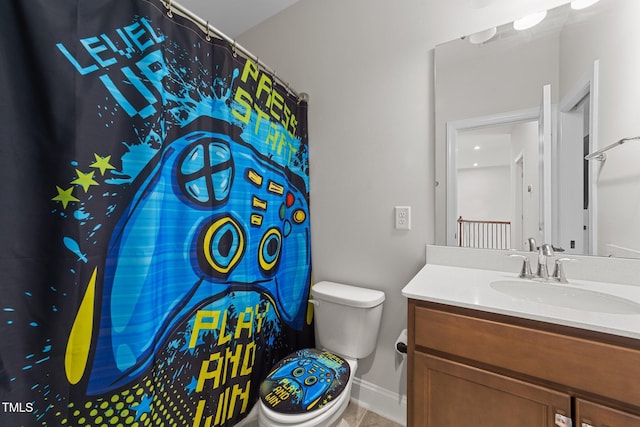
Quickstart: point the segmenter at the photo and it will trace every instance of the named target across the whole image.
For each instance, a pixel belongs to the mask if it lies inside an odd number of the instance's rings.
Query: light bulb
[[[517,20],[513,24],[514,29],[519,30],[525,30],[533,27],[543,21],[547,14],[547,12],[545,9],[544,11],[533,13]]]
[[[488,41],[496,35],[497,31],[497,27],[493,27],[483,31],[477,32],[469,36],[470,43],[475,44],[480,44],[484,43]]]

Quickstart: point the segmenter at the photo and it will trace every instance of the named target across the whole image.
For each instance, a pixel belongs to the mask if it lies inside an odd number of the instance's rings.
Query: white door
[[[598,91],[599,61],[595,60],[592,66],[566,93],[560,103],[560,129],[558,141],[557,164],[557,171],[559,194],[558,201],[559,210],[554,211],[555,220],[558,225],[558,243],[569,253],[589,255],[595,255],[597,245],[597,184],[598,161],[584,162],[585,153],[594,151],[598,144]]]
[[[524,194],[525,190],[524,171],[524,158],[523,154],[520,154],[514,163],[514,205],[513,226],[511,248],[522,250],[524,249],[524,243],[526,239],[523,229],[524,215]]]
[[[551,231],[552,223],[552,183],[551,176],[552,158],[551,154],[552,144],[552,121],[551,98],[551,85],[545,85],[542,89],[542,98],[540,107],[539,126],[539,185],[540,191],[539,198],[540,204],[539,233],[538,240],[540,244],[545,243],[552,243],[553,236]]]
[[[588,213],[588,188],[586,182],[584,153],[585,123],[585,105],[583,101],[579,105],[567,112],[561,112],[561,130],[558,147],[559,177],[559,208],[558,217],[560,230],[558,244],[569,253],[578,254],[588,254],[588,215],[583,214],[586,209]]]

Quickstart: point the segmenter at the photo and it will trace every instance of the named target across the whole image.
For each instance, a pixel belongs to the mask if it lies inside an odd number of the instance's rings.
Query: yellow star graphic
[[[110,161],[111,155],[104,157],[102,157],[94,153],[94,158],[95,156],[96,161],[89,166],[100,170],[102,176],[104,176],[105,172],[108,168],[110,170],[116,168],[110,164]]]
[[[65,210],[69,202],[76,202],[81,201],[73,196],[72,197],[73,186],[64,191],[60,186],[56,186],[57,192],[58,190],[58,195],[51,199],[54,201],[60,201],[62,204]]]
[[[84,173],[76,169],[77,175],[78,173],[78,178],[72,181],[71,180],[71,184],[79,185],[83,187],[86,194],[91,185],[99,185],[93,178],[95,172],[93,171],[89,173]]]

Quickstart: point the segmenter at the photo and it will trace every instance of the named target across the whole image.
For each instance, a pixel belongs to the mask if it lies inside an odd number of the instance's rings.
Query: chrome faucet
[[[532,274],[529,258],[528,256],[520,254],[509,254],[510,257],[516,257],[523,260],[521,270],[518,277],[528,279],[541,279],[544,281],[553,281],[565,284],[568,283],[567,279],[565,275],[563,266],[564,262],[570,262],[575,261],[575,259],[569,258],[557,258],[555,261],[553,272],[551,276],[549,274],[548,259],[554,256],[554,246],[545,243],[540,246],[538,252],[538,259],[536,273]]]
[[[538,254],[538,262],[537,266],[536,277],[544,279],[548,279],[549,275],[547,263],[548,258],[554,255],[553,247],[549,244],[545,243],[540,246]]]
[[[529,237],[526,242],[527,250],[531,252],[535,252],[537,250],[537,246],[535,238],[531,237]]]

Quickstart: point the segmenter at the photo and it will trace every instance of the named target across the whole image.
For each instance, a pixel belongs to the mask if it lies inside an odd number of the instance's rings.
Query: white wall
[[[458,214],[465,219],[472,220],[497,221],[511,221],[510,187],[511,171],[509,165],[492,167],[459,169],[457,177],[458,193]]]
[[[437,44],[514,19],[545,6],[553,7],[566,1],[556,0],[496,0],[485,9],[470,9],[468,0],[405,0],[400,2],[377,0],[302,0],[295,5],[243,35],[238,41],[274,69],[296,89],[310,94],[309,123],[312,249],[314,280],[333,280],[383,290],[386,294],[381,330],[375,353],[360,363],[356,376],[380,388],[401,394],[405,393],[406,377],[393,348],[396,337],[406,325],[406,301],[400,290],[424,264],[425,244],[435,242],[435,158],[433,108],[433,47]],[[412,230],[394,230],[393,208],[397,205],[410,205],[412,209]]]

